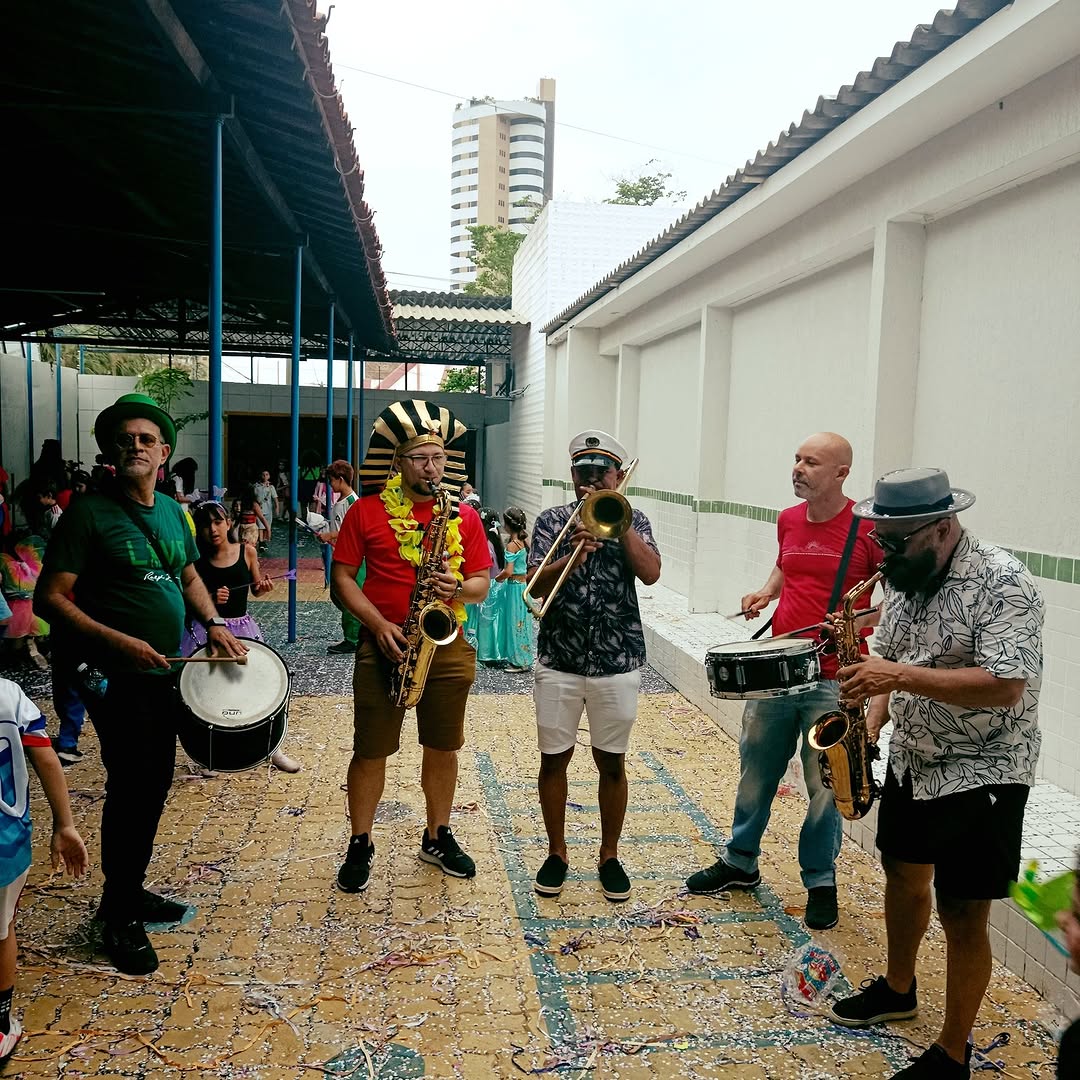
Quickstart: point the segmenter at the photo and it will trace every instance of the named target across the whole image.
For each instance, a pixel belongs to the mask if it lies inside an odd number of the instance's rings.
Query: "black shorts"
[[[889,767],[879,807],[876,845],[883,855],[906,863],[934,865],[934,888],[939,894],[961,900],[993,899],[1007,897],[1009,884],[1017,879],[1020,863],[1024,811],[1030,788],[1022,784],[990,785],[929,800],[914,800],[910,773],[900,785]]]

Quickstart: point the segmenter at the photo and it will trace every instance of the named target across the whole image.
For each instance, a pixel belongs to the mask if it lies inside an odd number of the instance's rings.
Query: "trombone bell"
[[[632,523],[632,509],[626,497],[617,491],[601,490],[592,493],[585,497],[580,508],[580,524],[594,536],[600,539],[617,539],[628,531]]]

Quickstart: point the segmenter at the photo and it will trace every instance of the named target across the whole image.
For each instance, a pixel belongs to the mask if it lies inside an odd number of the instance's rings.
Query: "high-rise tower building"
[[[466,226],[487,224],[526,232],[529,220],[553,195],[553,170],[555,79],[541,78],[536,98],[504,102],[491,98],[473,99],[454,108],[451,175],[451,267],[452,289],[457,290],[476,278],[476,268],[469,258],[471,240]]]

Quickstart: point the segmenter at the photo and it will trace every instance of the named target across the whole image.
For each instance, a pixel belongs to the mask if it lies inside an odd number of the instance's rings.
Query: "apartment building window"
[[[500,174],[505,174],[506,172],[506,168],[502,166],[499,166],[498,170]]]
[[[543,177],[544,175],[544,171],[530,168],[511,168],[509,176],[532,176]]]
[[[543,143],[545,139],[541,136],[530,134],[519,134],[517,135],[511,136],[509,141],[512,143],[519,142],[530,142]]]
[[[497,222],[500,224],[505,224],[505,219],[502,215],[497,217]]]
[[[498,186],[498,190],[505,190],[507,186],[503,183],[499,183]]]

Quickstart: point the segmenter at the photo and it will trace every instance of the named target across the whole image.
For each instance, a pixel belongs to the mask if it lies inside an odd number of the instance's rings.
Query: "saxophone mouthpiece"
[[[434,496],[439,493],[440,487],[439,483],[430,480],[426,482],[430,488],[430,493]]]

